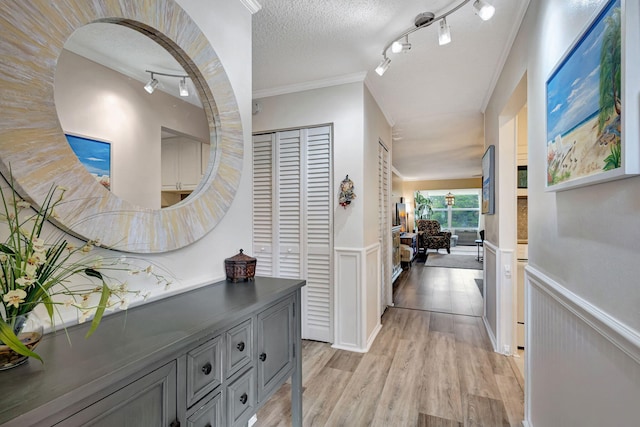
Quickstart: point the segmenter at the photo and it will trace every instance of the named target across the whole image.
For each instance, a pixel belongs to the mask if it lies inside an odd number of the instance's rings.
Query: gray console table
[[[72,343],[71,347],[64,331],[46,335],[37,350],[45,361],[44,365],[35,360],[14,369],[0,372],[0,426],[105,426],[168,427],[243,426],[258,408],[291,376],[292,422],[294,426],[302,426],[302,405],[300,311],[301,291],[304,281],[257,277],[254,282],[220,282],[105,317],[93,337],[84,339],[89,323],[68,328]]]

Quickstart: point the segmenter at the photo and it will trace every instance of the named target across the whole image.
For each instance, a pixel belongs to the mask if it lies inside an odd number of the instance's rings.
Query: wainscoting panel
[[[381,328],[380,319],[380,269],[379,265],[380,253],[380,245],[377,243],[366,248],[335,248],[335,263],[336,267],[335,276],[335,335],[334,348],[358,352],[367,352],[375,337]]]
[[[495,351],[497,348],[496,340],[497,328],[497,276],[496,272],[497,268],[497,247],[485,240],[483,245],[484,249],[484,275],[485,293],[484,298],[485,310],[484,321]]]
[[[525,270],[526,314],[526,364],[525,423],[532,427],[561,426],[640,426],[640,334],[626,326],[565,288],[533,267],[527,266]]]

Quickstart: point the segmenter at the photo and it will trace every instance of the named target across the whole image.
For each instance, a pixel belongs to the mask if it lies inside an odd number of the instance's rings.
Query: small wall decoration
[[[349,178],[347,174],[345,178],[340,185],[339,203],[344,209],[350,204],[352,200],[356,198],[356,195],[353,190],[354,186],[353,182]]]
[[[638,32],[630,27],[637,26],[637,19],[626,15],[622,0],[608,0],[596,13],[553,71],[546,83],[547,164],[546,169],[546,191],[557,191],[625,177],[640,172],[638,133],[638,109],[637,102],[640,85],[637,78],[640,68],[640,61],[632,55],[624,55],[630,49],[624,45],[624,40],[632,36],[629,31]],[[632,14],[638,14],[637,6],[629,8]]]
[[[483,156],[482,161],[482,170],[483,174],[482,181],[482,213],[491,215],[495,213],[495,181],[494,174],[495,166],[494,162],[495,152],[495,145],[490,145]]]
[[[69,144],[81,163],[82,163],[91,175],[95,177],[98,182],[107,189],[111,191],[112,185],[111,150],[111,143],[69,134],[65,134]]]

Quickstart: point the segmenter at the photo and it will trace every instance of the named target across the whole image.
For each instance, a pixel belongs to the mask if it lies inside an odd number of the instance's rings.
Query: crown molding
[[[258,90],[253,92],[253,99],[257,99],[286,94],[310,90],[323,88],[364,81],[367,73],[365,72],[359,72],[341,76],[324,79],[289,85],[282,86],[266,89]]]
[[[249,10],[251,14],[254,14],[261,10],[262,6],[255,0],[240,0],[241,3]]]
[[[391,114],[386,110],[384,100],[383,98],[371,83],[370,74],[368,73],[364,81],[366,86],[373,97],[384,116],[389,126],[392,127],[396,124]]]
[[[520,7],[510,33],[507,39],[508,41],[505,45],[498,61],[498,65],[494,69],[494,74],[483,100],[481,106],[481,112],[484,114],[496,87],[500,76],[503,70],[516,38],[524,19],[530,0],[526,0],[521,3]]]

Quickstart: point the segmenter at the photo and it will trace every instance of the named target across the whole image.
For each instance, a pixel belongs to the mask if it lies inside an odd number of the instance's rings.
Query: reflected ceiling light
[[[389,67],[391,60],[385,56],[382,62],[376,67],[375,72],[380,76],[381,76],[386,72]]]
[[[154,73],[151,73],[151,78],[148,83],[144,86],[144,89],[150,94],[152,94],[157,87],[159,83],[157,79],[154,78]]]
[[[443,18],[440,22],[439,30],[438,31],[438,35],[439,45],[445,45],[451,42],[451,37],[450,28],[446,21],[446,18]]]
[[[157,79],[155,79],[154,75],[157,75],[169,77],[173,77],[181,79],[178,84],[179,92],[180,97],[188,97],[189,93],[188,88],[186,82],[186,78],[190,78],[188,75],[178,74],[173,74],[158,72],[157,71],[145,70],[145,72],[150,73],[151,77],[150,81],[143,87],[147,92],[151,94],[158,87],[159,83]]]
[[[375,70],[378,75],[382,76],[389,67],[391,61],[387,56],[388,49],[393,53],[407,52],[412,46],[408,41],[408,35],[420,29],[428,27],[435,22],[439,22],[438,38],[440,46],[451,42],[451,37],[450,28],[446,21],[447,17],[471,1],[472,0],[461,0],[457,5],[437,16],[431,12],[424,12],[417,15],[414,20],[414,25],[395,38],[385,46],[382,52],[383,60]],[[495,8],[483,0],[475,0],[473,3],[473,9],[478,16],[485,21],[491,18],[495,12]]]
[[[492,18],[495,12],[495,7],[489,4],[482,0],[474,0],[473,7],[476,13],[482,20],[486,21]]]
[[[187,86],[186,82],[186,78],[183,78],[179,83],[179,93],[181,97],[188,97],[189,95],[188,87]]]

